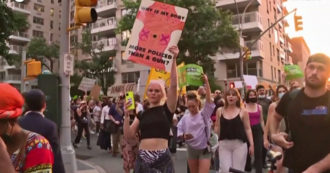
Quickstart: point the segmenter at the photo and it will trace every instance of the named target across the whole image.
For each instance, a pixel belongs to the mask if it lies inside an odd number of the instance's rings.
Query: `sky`
[[[311,54],[316,53],[324,53],[330,56],[330,0],[289,0],[283,4],[287,7],[288,12],[297,7],[296,15],[302,16],[303,26],[303,30],[296,32],[294,28],[294,14],[287,16],[287,20],[290,26],[287,29],[287,33],[288,31],[290,37],[303,36],[310,49]]]

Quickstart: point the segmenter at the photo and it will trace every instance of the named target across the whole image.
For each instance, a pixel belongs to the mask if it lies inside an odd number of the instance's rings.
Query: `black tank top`
[[[221,114],[220,121],[220,140],[232,140],[236,139],[240,140],[244,142],[247,142],[247,139],[243,123],[239,115],[239,113],[235,118],[231,119],[228,119],[224,118],[223,114]]]

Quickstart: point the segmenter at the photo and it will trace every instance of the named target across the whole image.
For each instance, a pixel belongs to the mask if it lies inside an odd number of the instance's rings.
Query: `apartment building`
[[[284,27],[285,21],[282,21],[277,24],[260,38],[254,45],[251,45],[264,31],[284,15],[283,0],[218,0],[216,3],[216,7],[229,10],[233,13],[232,20],[233,25],[238,31],[240,28],[240,23],[241,21],[242,37],[245,46],[251,47],[251,51],[252,59],[244,62],[244,74],[257,76],[259,83],[277,84],[283,82],[283,66],[286,62],[286,52],[287,48],[285,42],[285,32]],[[218,84],[225,86],[226,81],[240,81],[240,71],[239,54],[238,50],[227,50],[225,49],[214,57],[215,62],[215,74]],[[252,2],[243,15],[243,12],[250,1]],[[240,16],[242,19],[240,22]]]
[[[30,26],[26,31],[22,32],[16,32],[11,35],[8,40],[7,44],[10,48],[9,54],[21,55],[22,50],[26,50],[28,44],[32,38],[37,37],[42,37],[46,39],[47,43],[60,43],[60,27],[61,11],[60,5],[57,0],[26,0],[20,3],[16,2],[13,0],[9,0],[6,5],[14,11],[25,15]],[[3,59],[1,64],[0,62],[0,81],[10,83],[18,88],[20,87],[21,69],[14,66],[9,66]],[[54,69],[58,69],[58,63],[55,63]]]
[[[92,34],[93,46],[96,52],[101,50],[96,49],[97,45],[103,45],[102,52],[113,51],[115,52],[115,56],[108,59],[113,61],[113,66],[107,70],[115,72],[115,85],[130,84],[137,84],[140,77],[142,81],[146,81],[148,76],[149,71],[149,67],[141,65],[128,61],[122,59],[126,46],[123,46],[122,42],[128,40],[131,34],[127,31],[120,34],[116,34],[117,25],[121,18],[128,11],[124,7],[122,0],[98,0],[98,4],[95,8],[98,14],[98,18],[96,22],[89,25]],[[74,42],[81,42],[82,38],[82,28],[77,30],[71,31],[70,35],[71,45],[71,52],[75,55],[76,59],[81,60],[90,60],[91,57],[87,55],[82,53],[81,50],[74,49],[73,46]],[[74,0],[71,0],[71,27],[74,23]],[[144,85],[140,85],[140,91],[144,91]]]

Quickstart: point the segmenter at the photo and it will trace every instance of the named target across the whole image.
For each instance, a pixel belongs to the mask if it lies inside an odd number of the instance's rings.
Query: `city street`
[[[86,141],[83,137],[80,143],[80,147],[74,151],[76,151],[77,160],[78,159],[88,162],[93,165],[96,166],[100,167],[106,171],[108,173],[119,173],[123,172],[122,164],[123,162],[121,157],[120,156],[114,157],[113,158],[111,154],[104,150],[102,150],[97,146],[96,145],[97,137],[94,133],[94,135],[91,135],[91,142],[92,150],[88,150],[86,146]],[[185,148],[178,148],[177,154],[173,154],[173,159],[175,167],[176,172],[179,173],[183,173],[187,172],[186,165],[186,152]],[[210,173],[215,173],[215,171],[210,171]],[[73,139],[75,137],[74,133],[73,135]]]

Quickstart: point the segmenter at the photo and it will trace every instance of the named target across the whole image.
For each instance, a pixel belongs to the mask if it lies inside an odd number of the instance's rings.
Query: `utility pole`
[[[75,156],[75,152],[72,145],[71,140],[71,134],[70,111],[70,75],[64,74],[64,55],[69,53],[69,33],[67,30],[69,22],[69,12],[70,0],[62,1],[61,27],[60,62],[60,70],[59,72],[61,80],[61,109],[62,113],[61,132],[60,138],[61,140],[61,148],[64,165],[65,169],[67,173],[77,173],[77,165]]]
[[[25,88],[26,88],[25,84],[25,80],[24,79],[26,75],[26,67],[25,63],[26,59],[26,52],[24,49],[22,52],[21,68],[21,81],[20,92],[23,93],[25,92]]]

